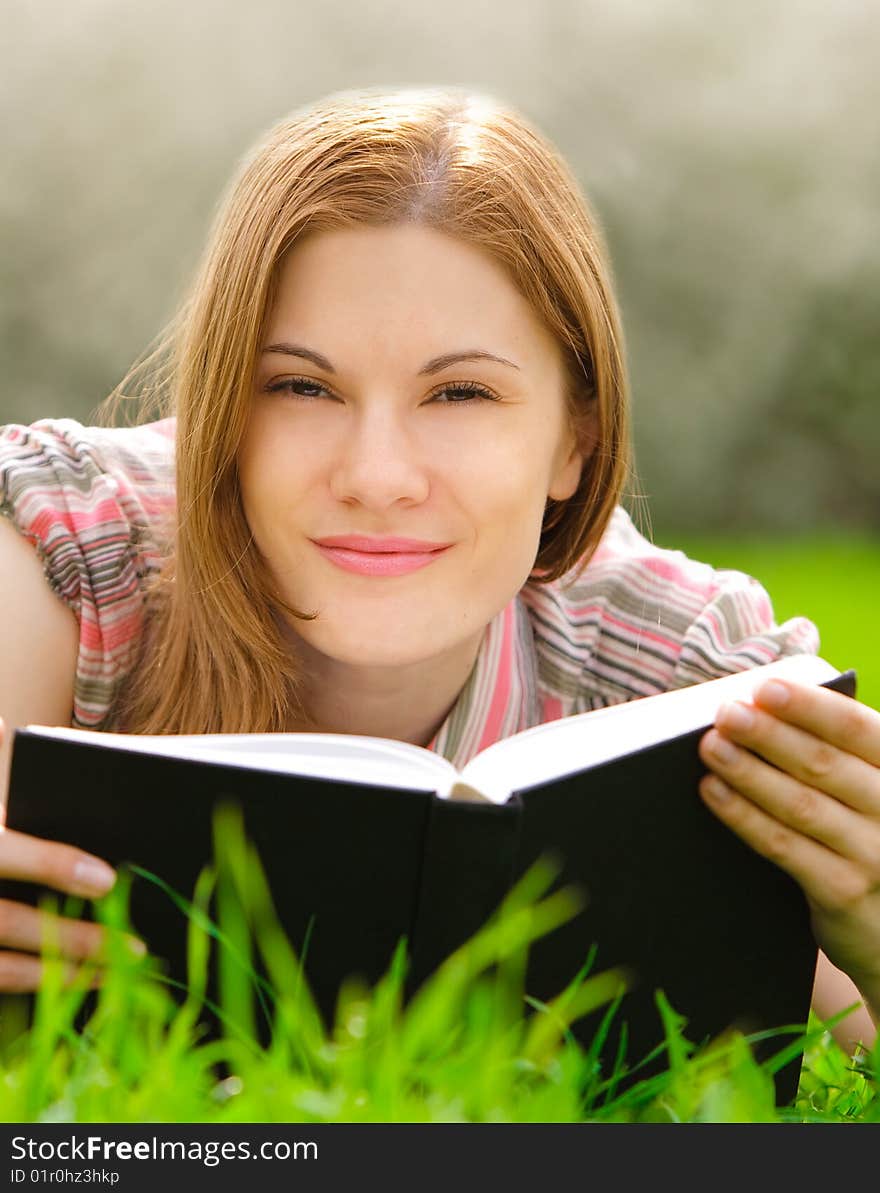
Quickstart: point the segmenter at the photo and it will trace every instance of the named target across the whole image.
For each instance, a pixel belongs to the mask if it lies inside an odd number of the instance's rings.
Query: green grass
[[[588,963],[549,1006],[526,998],[522,979],[530,943],[574,915],[580,903],[568,890],[552,890],[553,871],[538,865],[513,890],[498,913],[404,1005],[405,942],[399,947],[384,978],[371,990],[352,983],[342,989],[332,1030],[324,1030],[298,960],[280,931],[259,861],[243,837],[240,818],[229,812],[216,823],[216,868],[204,871],[189,909],[189,995],[180,1008],[151,962],[117,948],[99,991],[97,1006],[84,1029],[73,1028],[90,974],[74,987],[64,987],[59,962],[50,962],[32,1028],[23,1034],[12,1031],[6,1014],[0,1049],[0,1120],[8,1122],[789,1122],[880,1121],[879,1050],[854,1062],[833,1045],[824,1025],[812,1022],[799,1034],[780,1033],[773,1058],[757,1063],[748,1038],[735,1033],[698,1051],[687,1037],[686,1024],[658,993],[656,1010],[665,1035],[663,1072],[639,1081],[639,1057],[628,1058],[634,1083],[621,1087],[628,1065],[604,1047],[609,1026],[621,1009],[623,978],[616,971],[590,973]],[[224,1027],[220,1039],[200,1039],[207,957],[217,947],[241,979],[221,982],[217,1012]],[[799,1097],[790,1107],[775,1107],[772,1073],[792,1056],[806,1055]],[[127,875],[98,907],[101,920],[115,929],[126,928]],[[598,1009],[603,1022],[588,1047],[578,1043],[569,1028],[579,1017]],[[272,1027],[268,1046],[255,1043],[254,1021],[267,1010]],[[267,978],[256,979],[252,957],[261,957]]]
[[[733,1034],[699,1053],[688,1039],[686,1026],[658,994],[657,1014],[665,1032],[664,1072],[640,1082],[634,1057],[635,1083],[620,1092],[621,1062],[606,1051],[601,1028],[589,1048],[577,1043],[569,1027],[588,1011],[604,1008],[606,1024],[619,1012],[620,978],[613,973],[573,974],[571,986],[548,1008],[530,1004],[522,984],[529,943],[571,915],[575,906],[566,892],[549,893],[553,875],[537,869],[511,894],[500,914],[448,961],[416,998],[404,1006],[401,992],[406,963],[405,946],[395,955],[385,978],[371,990],[351,983],[341,991],[335,1023],[326,1031],[316,1014],[299,961],[278,928],[261,868],[234,821],[218,825],[216,870],[206,870],[189,906],[190,994],[181,1009],[149,962],[119,951],[108,968],[93,1015],[84,1031],[72,1027],[84,990],[64,988],[58,963],[50,963],[32,1029],[23,1035],[9,1010],[0,1017],[0,1120],[12,1122],[453,1122],[880,1122],[880,1045],[871,1056],[848,1057],[814,1018],[799,1036],[780,1035],[775,1061],[756,1062],[747,1038]],[[858,670],[861,698],[880,708],[880,649],[871,618],[880,575],[880,547],[862,540],[777,544],[668,538],[667,542],[710,564],[747,570],[769,589],[779,620],[803,613],[818,622],[824,654],[833,664]],[[199,1029],[208,952],[219,948],[226,959],[218,1009],[227,1027],[219,1040],[202,1040]],[[804,1056],[800,1089],[792,1106],[774,1107],[771,1072],[791,1054]],[[100,918],[119,929],[126,924],[126,880],[96,908]],[[255,1043],[255,1023],[268,1007],[273,1029],[268,1047]],[[252,954],[262,956],[269,985],[262,989],[254,977]]]

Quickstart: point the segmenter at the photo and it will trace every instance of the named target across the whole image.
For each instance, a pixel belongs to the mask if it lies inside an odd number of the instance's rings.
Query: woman
[[[0,708],[8,730],[30,721],[164,733],[316,730],[395,737],[437,750],[460,765],[485,745],[533,724],[818,648],[815,629],[801,618],[777,627],[765,592],[746,576],[712,569],[646,543],[618,504],[629,466],[626,382],[617,312],[596,226],[565,163],[520,116],[478,95],[428,90],[334,95],[277,126],[249,157],[221,208],[189,300],[147,369],[164,403],[163,421],[125,430],[84,428],[66,419],[6,429],[0,463],[3,624]],[[805,891],[823,952],[814,998],[822,1015],[863,997],[877,1018],[880,993],[880,715],[830,692],[789,685],[761,688],[755,705],[726,708],[700,748],[709,773],[700,790],[709,807],[750,845],[791,872]],[[9,832],[0,835],[0,872],[88,895],[103,893],[114,879],[108,867],[64,845]],[[34,988],[40,977],[38,912],[9,903],[0,909],[0,988]],[[73,963],[101,946],[99,928],[66,922],[61,945]],[[864,1010],[837,1029],[842,1038],[873,1040],[874,1024]]]

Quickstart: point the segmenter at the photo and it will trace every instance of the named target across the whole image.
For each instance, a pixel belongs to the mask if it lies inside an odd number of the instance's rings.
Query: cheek
[[[548,494],[551,472],[550,451],[535,437],[522,436],[511,442],[496,442],[477,454],[470,462],[467,470],[472,498],[487,521],[494,521],[501,533],[515,533],[534,525],[540,526]]]
[[[276,531],[286,506],[295,500],[292,485],[294,474],[290,466],[290,454],[282,439],[256,421],[250,427],[238,453],[238,470],[240,493],[245,516],[259,546],[263,549],[266,540]]]
[[[478,482],[470,487],[472,521],[477,533],[478,558],[485,578],[491,577],[510,590],[508,597],[512,596],[528,578],[537,555],[547,495],[544,472],[536,474],[534,463],[512,452],[499,467],[487,468],[476,474]]]
[[[237,461],[238,478],[242,504],[247,519],[253,532],[263,501],[262,492],[267,470],[262,466],[259,446],[253,434],[249,434],[243,442],[238,452]]]

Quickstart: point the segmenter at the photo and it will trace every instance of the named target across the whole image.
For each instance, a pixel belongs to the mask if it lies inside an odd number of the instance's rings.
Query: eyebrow
[[[520,366],[505,358],[481,349],[469,349],[457,352],[451,352],[432,358],[418,371],[418,375],[427,375],[436,373],[455,363],[467,360],[491,360],[519,370]],[[298,357],[309,360],[330,374],[335,374],[336,370],[325,356],[305,346],[283,342],[269,345],[262,350],[263,354],[274,353]]]

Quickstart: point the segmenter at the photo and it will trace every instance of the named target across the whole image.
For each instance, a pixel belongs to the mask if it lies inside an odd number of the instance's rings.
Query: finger
[[[860,867],[813,839],[780,822],[732,788],[714,773],[702,778],[699,787],[700,795],[712,812],[754,850],[786,871],[798,882],[808,900],[823,908],[836,909],[855,905],[864,895],[869,884]]]
[[[32,836],[13,830],[2,828],[0,832],[0,875],[12,879],[44,884],[58,890],[88,898],[100,897],[108,892],[116,881],[116,873],[107,863],[73,846]]]
[[[78,961],[105,955],[107,948],[107,932],[99,925],[39,911],[35,908],[0,898],[0,943],[11,949],[38,953],[45,950]]]
[[[700,745],[700,757],[713,772],[782,827],[812,839],[846,859],[856,862],[869,872],[880,868],[880,825],[840,801],[778,769],[713,729],[705,735]]]
[[[40,959],[31,954],[0,951],[0,991],[7,993],[21,993],[38,991],[45,979],[46,966]],[[63,973],[63,984],[68,987],[78,980],[83,972],[79,966],[66,962]],[[89,979],[87,985],[92,988],[102,984],[105,975],[100,970],[96,970]]]
[[[112,955],[112,939],[119,939],[133,955],[144,956],[147,950],[145,943],[133,935],[106,928],[97,924],[44,912],[27,905],[0,899],[0,941],[4,947],[19,950],[57,954],[74,961],[105,961]]]
[[[854,754],[843,750],[799,727],[782,720],[757,706],[739,702],[722,705],[716,717],[716,725],[727,738],[745,747],[792,776],[804,785],[823,791],[862,813],[880,818],[880,770]]]
[[[797,684],[789,681],[773,680],[761,684],[752,695],[755,703],[777,716],[821,738],[842,751],[855,754],[874,766],[880,766],[880,713],[844,694],[819,686]]]

